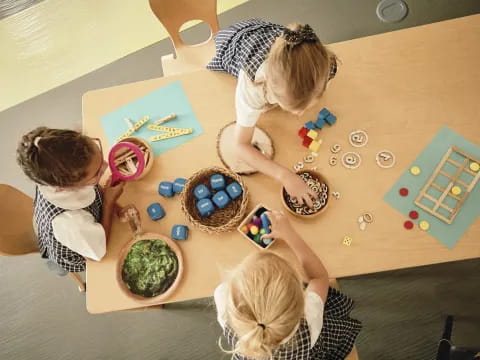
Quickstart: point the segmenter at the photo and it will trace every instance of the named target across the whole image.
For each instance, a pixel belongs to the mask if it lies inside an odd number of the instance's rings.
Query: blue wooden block
[[[234,182],[227,186],[226,190],[228,194],[233,200],[239,197],[243,193],[243,189],[242,188],[238,182]]]
[[[316,128],[316,126],[312,121],[308,121],[308,122],[304,124],[304,127],[310,130],[312,130]]]
[[[178,194],[182,192],[186,182],[186,179],[182,178],[177,178],[173,183],[173,191]]]
[[[315,124],[318,129],[322,129],[324,127],[325,123],[325,119],[320,117],[319,115],[315,123]]]
[[[210,191],[204,184],[199,184],[201,185],[196,186],[194,190],[194,194],[197,199],[200,200],[208,198],[211,196],[211,192]]]
[[[325,120],[329,125],[333,125],[336,121],[336,116],[330,113],[326,118]]]
[[[211,176],[210,181],[211,188],[215,190],[216,191],[222,190],[224,189],[226,184],[225,181],[225,177],[221,174],[215,174]]]
[[[186,240],[188,237],[189,232],[189,228],[187,226],[183,225],[179,225],[177,224],[172,227],[171,233],[171,237],[176,240]]]
[[[147,211],[148,214],[151,219],[155,221],[162,219],[166,214],[164,210],[160,204],[158,203],[152,203],[152,204],[148,206]]]
[[[319,118],[325,119],[330,113],[326,108],[324,108],[319,112],[318,117]]]
[[[225,208],[229,203],[230,205],[231,200],[227,193],[226,192],[222,190],[222,191],[217,192],[213,197],[212,199],[216,206],[221,209]]]
[[[265,213],[262,213],[260,217],[261,219],[262,224],[262,228],[264,229],[266,234],[272,233],[271,232],[270,228],[271,224],[270,221],[268,217]]]
[[[173,189],[173,184],[170,182],[168,182],[164,181],[166,182],[161,182],[159,185],[158,192],[159,194],[165,197],[172,197],[174,196]]]
[[[213,204],[211,200],[204,198],[206,199],[202,199],[197,202],[196,206],[199,212],[202,217],[207,217],[211,216],[214,212],[215,209]]]

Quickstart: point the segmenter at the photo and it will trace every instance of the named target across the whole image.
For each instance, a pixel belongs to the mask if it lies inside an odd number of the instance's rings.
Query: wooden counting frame
[[[473,157],[452,145],[446,153],[435,170],[430,178],[420,192],[415,200],[415,204],[432,215],[445,222],[451,224],[461,208],[464,202],[468,197],[471,191],[477,183],[480,177],[480,171],[476,172],[469,169],[469,163],[472,162],[480,163],[480,160]],[[450,181],[445,188],[434,182],[438,175],[445,176]],[[465,189],[461,194],[456,195],[451,192],[452,187],[456,184],[462,185]],[[452,175],[441,169],[448,163],[456,167],[456,172]],[[448,196],[458,201],[454,208],[447,206],[444,202]],[[440,198],[436,198],[426,193],[432,187],[441,192]],[[473,176],[472,182],[467,183],[461,180],[460,177],[463,173],[467,173]],[[450,158],[453,152],[465,159],[461,163]],[[434,203],[434,207],[430,207],[421,202],[424,198]],[[440,208],[446,210],[450,216],[445,216],[438,212]]]

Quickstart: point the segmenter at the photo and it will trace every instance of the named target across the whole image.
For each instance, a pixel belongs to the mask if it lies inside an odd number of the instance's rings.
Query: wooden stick
[[[167,122],[176,118],[177,116],[177,115],[173,113],[173,114],[168,115],[154,122],[155,125],[161,125]]]

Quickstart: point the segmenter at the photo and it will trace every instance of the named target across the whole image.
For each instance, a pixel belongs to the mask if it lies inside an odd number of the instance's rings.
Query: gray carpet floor
[[[79,294],[69,279],[54,277],[36,255],[13,258],[0,258],[0,360],[47,359],[146,359],[228,359],[217,347],[219,331],[210,299],[168,305],[166,309],[141,312],[124,312],[92,316],[86,312],[84,295]],[[357,341],[361,359],[375,360],[380,359],[433,359],[446,314],[457,316],[454,332],[454,342],[464,345],[480,345],[480,260],[473,260],[343,279],[339,282],[342,289],[357,301],[355,316],[364,322],[364,328]],[[159,42],[71,82],[0,113],[0,156],[2,167],[0,182],[10,184],[32,195],[33,187],[23,176],[15,163],[14,155],[16,143],[22,134],[36,126],[81,128],[81,95],[88,90],[162,76],[160,57],[173,51],[168,40]],[[376,0],[252,0],[219,16],[222,28],[241,19],[258,17],[281,23],[288,23],[297,21],[310,23],[326,44],[467,15],[480,12],[480,2],[476,0],[408,0],[409,14],[405,20],[396,24],[381,23],[375,16]],[[184,36],[192,41],[205,36],[205,28],[200,25],[187,31]]]

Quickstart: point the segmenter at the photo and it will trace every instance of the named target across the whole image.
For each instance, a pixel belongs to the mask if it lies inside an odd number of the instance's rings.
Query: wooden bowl
[[[188,221],[194,225],[197,229],[210,234],[219,234],[224,232],[233,231],[243,219],[246,213],[248,202],[248,189],[240,176],[226,169],[218,167],[203,168],[191,176],[187,181],[182,192],[181,207]],[[223,209],[216,208],[214,214],[208,217],[202,217],[199,212],[196,206],[197,200],[194,195],[194,190],[197,185],[204,184],[210,189],[210,176],[217,173],[224,175],[226,179],[227,186],[231,183],[235,181],[239,183],[243,190],[243,194]]]
[[[134,180],[138,180],[146,176],[150,171],[153,165],[154,161],[154,153],[152,148],[148,141],[142,138],[138,137],[129,137],[124,139],[123,138],[122,142],[129,142],[135,145],[140,146],[145,146],[147,150],[144,153],[145,156],[147,151],[148,152],[148,156],[147,161],[146,160],[144,171]]]
[[[183,273],[184,268],[182,252],[177,244],[172,240],[166,236],[154,233],[145,233],[136,236],[122,248],[118,258],[116,276],[117,274],[117,280],[124,294],[145,306],[156,305],[167,299],[169,297],[174,293],[180,283]],[[163,293],[154,297],[145,297],[132,293],[128,288],[122,278],[123,265],[126,257],[134,244],[143,240],[163,240],[177,256],[178,264],[178,272],[175,280],[169,288]]]
[[[327,194],[325,202],[325,205],[321,207],[318,211],[312,214],[306,215],[300,214],[293,210],[287,203],[286,197],[287,195],[286,190],[282,186],[280,193],[282,203],[287,211],[295,216],[305,219],[311,219],[315,217],[324,212],[328,204],[330,196],[329,197],[330,191],[330,186],[324,176],[317,172],[309,169],[303,169],[296,172],[299,175],[303,173],[308,173],[314,178],[325,184],[327,187]]]

